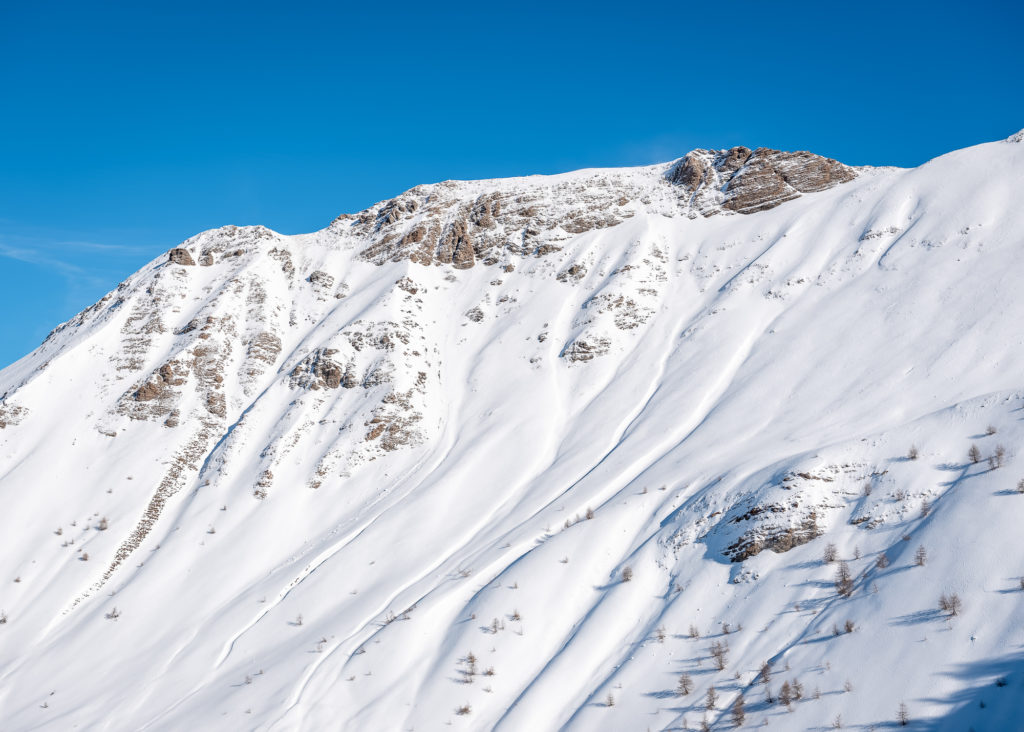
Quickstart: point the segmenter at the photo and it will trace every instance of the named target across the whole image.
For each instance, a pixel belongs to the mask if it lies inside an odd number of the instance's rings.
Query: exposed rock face
[[[745,147],[737,147],[722,151],[694,150],[669,170],[667,177],[670,182],[682,188],[684,199],[701,214],[709,216],[723,209],[745,214],[766,210],[806,193],[824,190],[853,179],[857,175],[852,169],[834,160],[806,152],[785,152],[764,148],[752,151]]]
[[[449,265],[457,269],[468,269],[478,264],[508,266],[507,255],[543,256],[560,250],[559,242],[586,231],[613,226],[632,216],[631,203],[643,194],[633,186],[626,190],[601,172],[592,176],[558,182],[549,190],[528,188],[515,192],[484,190],[471,199],[465,198],[463,183],[449,182],[413,188],[400,196],[360,214],[339,217],[332,223],[331,230],[349,233],[371,241],[360,252],[360,257],[378,264],[405,259],[421,265]]]
[[[783,553],[809,542],[822,534],[832,512],[842,508],[842,502],[837,500],[834,485],[861,484],[865,481],[874,481],[882,475],[871,471],[866,465],[857,463],[843,463],[810,467],[804,470],[788,472],[780,480],[755,491],[743,502],[735,506],[724,515],[718,525],[718,529],[730,538],[722,553],[732,562],[741,562],[765,550]]]
[[[640,210],[659,211],[667,216],[732,212],[749,214],[770,208],[809,192],[823,190],[856,177],[853,169],[827,158],[804,152],[783,152],[766,148],[750,149],[742,146],[720,151],[695,150],[671,167],[663,179],[671,183],[652,197],[651,187],[639,184],[637,179],[608,170],[556,177],[542,186],[524,184],[518,189],[494,190],[491,181],[463,182],[450,181],[417,187],[358,214],[341,215],[331,224],[330,231],[363,241],[360,257],[376,264],[405,259],[424,266],[446,265],[465,270],[478,264],[508,266],[510,256],[544,257],[562,250],[561,242],[581,233],[617,226]]]
[[[336,389],[340,387],[345,372],[342,367],[330,358],[338,351],[328,348],[318,349],[301,361],[293,370],[291,375],[293,385],[316,390],[321,388]]]
[[[186,266],[195,266],[195,262],[188,250],[183,248],[175,248],[169,251],[168,263]]]
[[[282,346],[280,338],[275,334],[268,332],[260,332],[250,342],[248,346],[247,353],[250,359],[255,359],[271,365],[275,362],[281,351]]]
[[[307,279],[315,288],[326,290],[330,289],[334,283],[334,277],[327,273],[319,270],[311,273]]]
[[[741,562],[767,549],[777,553],[784,553],[796,547],[807,543],[821,535],[820,531],[813,515],[801,521],[798,526],[775,527],[763,532],[749,531],[726,549],[726,556],[733,562]],[[785,507],[773,506],[765,510],[785,512]]]
[[[185,383],[185,378],[177,377],[174,372],[174,367],[170,362],[160,367],[153,376],[152,380],[148,381],[144,384],[135,392],[134,397],[135,401],[150,401],[159,398],[168,387],[181,385]]]
[[[590,341],[579,339],[573,341],[565,348],[562,355],[570,362],[584,362],[589,361],[598,356],[604,355],[608,353],[612,342],[606,338],[592,338]]]
[[[4,429],[9,426],[13,426],[18,424],[27,412],[25,408],[16,405],[0,403],[0,429]]]

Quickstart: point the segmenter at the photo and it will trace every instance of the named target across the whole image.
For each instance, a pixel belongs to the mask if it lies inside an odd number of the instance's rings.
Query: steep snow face
[[[730,725],[737,698],[746,700],[746,722],[793,729],[894,724],[902,703],[918,729],[1013,728],[1024,677],[1024,563],[1014,544],[1024,517],[1016,454],[1022,439],[1024,301],[1015,295],[1022,276],[1024,145],[1011,139],[945,155],[917,169],[852,169],[816,156],[761,150],[697,151],[674,163],[646,168],[422,186],[310,235],[288,237],[261,227],[227,227],[189,239],[52,334],[38,350],[0,373],[0,609],[0,709],[9,729],[658,729]],[[788,707],[765,698],[796,679],[804,693]]]

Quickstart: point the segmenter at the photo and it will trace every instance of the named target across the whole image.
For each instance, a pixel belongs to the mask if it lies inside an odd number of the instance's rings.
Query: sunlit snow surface
[[[730,706],[743,693],[747,725],[787,730],[894,725],[902,701],[915,729],[1020,730],[1024,686],[1024,554],[1021,550],[1024,413],[1024,144],[1006,141],[964,149],[912,169],[858,169],[857,179],[761,213],[690,218],[669,208],[665,166],[602,173],[602,185],[629,188],[630,219],[560,240],[561,251],[460,270],[393,260],[379,266],[357,258],[362,244],[336,227],[296,238],[245,230],[206,233],[190,244],[194,257],[212,236],[241,241],[243,252],[207,267],[151,262],[96,309],[56,333],[39,350],[0,373],[0,538],[0,729],[651,730],[731,726]],[[811,510],[821,536],[787,551],[730,562],[730,546],[806,526]],[[569,176],[456,184],[454,196],[530,191]],[[805,695],[791,707],[767,705],[758,670],[773,663],[772,692],[797,677]],[[353,369],[353,388],[316,384],[309,356],[321,357]],[[854,594],[840,598],[822,550],[831,541],[854,574]],[[132,396],[166,363],[183,379],[160,402]],[[584,362],[568,358],[578,340],[607,343],[607,352]],[[130,541],[160,490],[159,515],[136,549]],[[388,450],[373,429],[414,415]],[[939,596],[956,592],[964,606],[957,618],[938,611]],[[708,653],[715,640],[729,643],[727,667],[719,672]],[[279,339],[280,351],[258,359],[260,333]],[[689,696],[674,693],[683,671],[695,682]],[[1004,467],[988,467],[997,445],[1006,446]],[[704,709],[711,684],[721,695],[715,711]],[[469,652],[477,658],[476,675],[466,684]],[[925,567],[913,563],[918,545],[928,550]]]

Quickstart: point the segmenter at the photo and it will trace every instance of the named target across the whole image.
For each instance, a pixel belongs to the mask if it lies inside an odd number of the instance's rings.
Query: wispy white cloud
[[[69,279],[95,286],[102,283],[103,278],[78,265],[37,249],[10,246],[0,240],[0,257],[6,258],[38,266],[52,269]]]

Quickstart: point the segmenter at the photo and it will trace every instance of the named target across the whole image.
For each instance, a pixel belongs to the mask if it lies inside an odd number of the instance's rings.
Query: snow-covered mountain
[[[944,155],[916,169],[854,168],[815,155],[759,149],[698,150],[668,165],[422,186],[307,235],[284,236],[262,227],[228,227],[202,233],[149,264],[0,374],[0,714],[3,729],[663,730],[732,727],[737,698],[745,701],[745,724],[788,730],[895,726],[902,707],[914,729],[1019,729],[1024,685],[1024,481],[1024,372],[1024,134]]]

